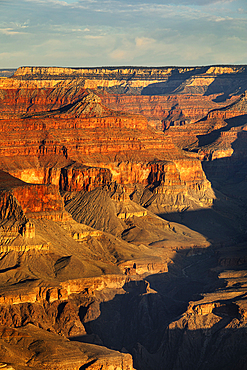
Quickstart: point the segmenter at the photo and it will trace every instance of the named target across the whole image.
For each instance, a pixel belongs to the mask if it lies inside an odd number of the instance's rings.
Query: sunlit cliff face
[[[246,96],[242,93],[246,85],[245,67],[216,67],[186,68],[94,68],[82,69],[22,67],[10,78],[0,79],[0,329],[0,361],[10,369],[29,368],[70,369],[155,370],[159,369],[224,368],[244,369],[246,325],[245,288],[246,282],[246,134]]]

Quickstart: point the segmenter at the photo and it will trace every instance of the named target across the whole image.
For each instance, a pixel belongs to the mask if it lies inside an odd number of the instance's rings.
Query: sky
[[[222,64],[247,64],[247,0],[241,0],[97,0],[0,0],[0,69],[7,68],[16,68],[22,66],[62,66],[67,67],[126,66],[194,66]]]

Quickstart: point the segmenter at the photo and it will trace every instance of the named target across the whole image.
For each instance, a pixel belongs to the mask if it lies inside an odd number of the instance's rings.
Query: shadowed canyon
[[[0,368],[11,370],[37,369],[66,370],[191,370],[247,369],[247,65],[197,67],[119,67],[80,68],[22,67],[16,70],[0,70]]]

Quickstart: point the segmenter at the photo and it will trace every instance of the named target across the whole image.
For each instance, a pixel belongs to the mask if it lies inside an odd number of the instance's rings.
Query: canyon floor
[[[174,67],[152,68],[136,67],[82,68],[24,67],[0,72],[0,368],[11,370],[37,369],[66,370],[130,370],[247,369],[247,121],[247,66],[209,66],[205,67]]]

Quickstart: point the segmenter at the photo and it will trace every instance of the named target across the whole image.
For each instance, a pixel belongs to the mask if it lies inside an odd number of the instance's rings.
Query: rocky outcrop
[[[119,349],[126,348],[130,351],[134,345],[133,355],[137,368],[162,369],[164,364],[173,369],[188,369],[194,366],[215,368],[236,366],[237,369],[244,369],[244,360],[246,352],[246,309],[244,287],[246,283],[246,273],[243,264],[232,270],[216,263],[219,252],[222,259],[231,250],[219,248],[215,255],[208,251],[185,251],[174,258],[174,264],[166,274],[152,275],[143,280],[139,278],[114,276],[69,281],[62,283],[60,288],[39,288],[36,292],[37,302],[30,303],[18,302],[13,306],[1,303],[1,323],[5,328],[10,342],[13,331],[26,351],[26,346],[17,334],[22,328],[13,329],[25,323],[26,332],[38,333],[39,339],[45,342],[46,335],[51,335],[55,344],[70,343],[53,335],[58,332],[63,336],[71,335],[73,340],[79,340],[83,342],[70,342],[77,347],[70,347],[70,356],[65,350],[63,358],[60,354],[60,360],[64,367],[74,353],[72,349],[84,348],[85,351],[92,348],[95,358],[101,361],[97,348],[83,343],[96,340],[102,344]],[[111,351],[112,355],[105,366],[114,366],[114,357],[121,355]],[[15,366],[15,360],[3,356],[2,360]],[[32,356],[33,366],[39,364],[40,357]],[[47,354],[47,347],[41,347],[38,356]],[[197,295],[200,291],[208,289],[212,292]],[[3,349],[7,340],[3,336],[1,344]],[[240,255],[245,253],[245,245],[239,251]],[[194,358],[187,353],[194,350]],[[53,369],[53,363],[49,362],[49,368]],[[47,328],[54,333],[44,332]],[[199,279],[194,281],[199,271]],[[11,342],[13,352],[15,342]],[[86,364],[84,357],[79,359]],[[11,329],[7,325],[11,325]]]
[[[61,169],[61,173],[59,183],[60,190],[69,191],[78,191],[85,190],[90,191],[97,187],[103,186],[111,182],[112,176],[110,170],[102,168],[82,166],[82,165],[71,165]]]
[[[229,368],[242,369],[245,363],[246,343],[245,265],[247,260],[244,241],[246,226],[245,214],[246,192],[246,95],[241,95],[247,82],[245,65],[174,68],[57,68],[27,67],[18,69],[13,77],[0,79],[0,252],[0,356],[3,366],[19,370],[23,368],[76,369],[133,369],[131,353],[137,370]]]
[[[19,68],[14,75],[15,79],[31,80],[58,80],[72,78],[84,78],[84,88],[102,88],[112,93],[126,93],[131,95],[140,94],[144,95],[183,94],[198,94],[213,95],[211,94],[224,95],[217,100],[224,100],[233,94],[237,94],[242,92],[247,89],[246,66],[210,66],[208,67],[163,67],[157,68],[151,67],[133,67],[119,68],[115,67],[107,68],[66,68],[26,67]]]
[[[111,367],[114,370],[122,369],[125,370],[134,370],[131,355],[117,352],[101,347],[97,347],[89,344],[77,343],[72,342],[29,324],[25,328],[17,329],[13,329],[3,326],[1,328],[0,340],[1,342],[1,358],[7,369],[14,369],[18,370],[24,367],[28,369],[39,368],[59,369],[78,370],[84,368],[94,370],[99,369],[106,370]]]
[[[192,260],[183,269],[183,275],[188,283],[200,270],[200,282],[207,285],[211,279],[210,288],[216,283],[212,292],[202,293],[189,302],[185,311],[182,315],[169,323],[164,329],[161,344],[157,351],[148,352],[143,345],[138,345],[135,350],[136,364],[138,368],[156,369],[162,369],[166,367],[172,369],[190,369],[188,368],[203,369],[232,368],[245,369],[246,339],[246,313],[245,294],[246,274],[245,269],[246,263],[235,267],[235,271],[229,267],[216,265],[212,269],[213,256],[206,259],[202,258],[188,257]],[[233,252],[233,247],[227,248],[219,248],[218,252],[222,256],[226,256],[230,250]],[[245,246],[243,245],[237,249],[237,254],[245,256]],[[186,298],[180,291],[180,299]],[[193,356],[190,355],[193,350]]]
[[[64,209],[63,202],[57,187],[54,185],[47,185],[27,184],[22,181],[21,185],[14,186],[10,190],[10,184],[8,184],[8,188],[2,191],[0,196],[1,202],[1,222],[4,224],[13,220],[13,223],[19,222],[19,225],[24,224],[26,220],[26,217],[31,217],[35,218],[35,215],[42,215],[49,218],[49,214],[54,215],[54,218],[63,218]]]
[[[204,119],[198,122],[202,129],[202,131],[198,136],[198,131],[196,131],[197,137],[194,136],[194,142],[186,147],[190,150],[199,153],[201,159],[212,160],[228,157],[236,158],[245,157],[246,155],[244,148],[245,137],[244,133],[246,130],[246,114],[247,110],[246,99],[246,94],[242,94],[235,102],[224,108],[210,111]],[[196,133],[192,131],[192,136]]]
[[[233,97],[226,102],[215,102],[217,95],[204,96],[201,94],[188,94],[158,95],[152,96],[139,95],[111,94],[105,92],[101,97],[104,104],[112,109],[118,109],[126,111],[133,114],[141,114],[147,117],[149,124],[155,128],[161,130],[167,129],[171,126],[181,126],[197,122],[199,120],[205,116],[210,110],[225,106],[237,98]]]
[[[175,146],[171,136],[156,132],[148,125],[147,121],[143,116],[116,112],[104,106],[98,96],[84,88],[82,79],[65,80],[45,89],[28,87],[27,83],[35,82],[38,80],[16,80],[20,85],[19,89],[13,88],[11,84],[16,79],[10,79],[10,86],[5,85],[2,89],[4,106],[2,110],[3,115],[0,124],[0,130],[2,131],[0,151],[0,166],[15,176],[25,181],[30,182],[57,185],[63,191],[70,191],[93,190],[95,187],[109,185],[111,181],[123,185],[129,185],[125,190],[127,197],[133,193],[134,189],[131,185],[140,184],[156,188],[160,180],[154,180],[152,172],[152,163],[162,161],[170,161],[170,166],[163,170],[163,177],[166,176],[166,184],[163,184],[163,195],[166,191],[164,187],[169,184],[169,195],[173,184],[171,178],[176,173],[177,192],[175,197],[180,208],[188,205],[183,199],[188,191],[188,187],[194,189],[195,198],[201,198],[202,188],[209,188],[199,164],[195,160],[191,160],[179,149]],[[187,170],[183,170],[183,162],[192,172],[192,179],[188,174],[185,182],[182,177]],[[192,170],[194,165],[201,174],[200,186],[197,184],[198,178]],[[168,202],[171,210],[174,202],[173,197],[162,202]],[[33,133],[30,141],[27,131]],[[196,196],[198,185],[200,189],[200,195]],[[178,198],[177,193],[183,194]]]
[[[0,69],[0,76],[3,77],[11,77],[16,71],[16,69]]]

